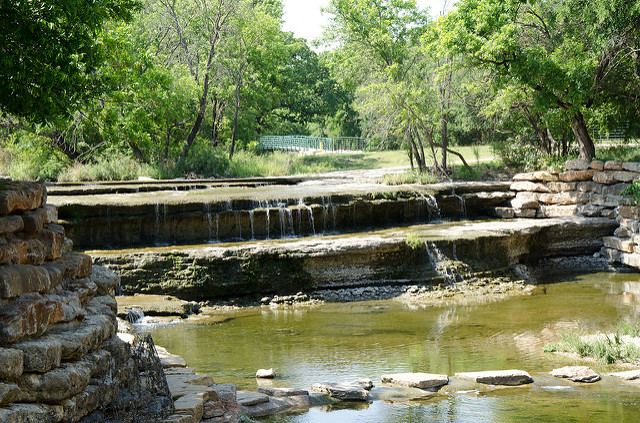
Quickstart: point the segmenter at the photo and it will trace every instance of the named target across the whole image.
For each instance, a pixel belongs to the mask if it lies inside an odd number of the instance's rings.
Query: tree
[[[570,116],[570,127],[579,144],[580,156],[591,160],[596,154],[584,114],[588,110],[599,107],[612,97],[603,87],[609,82],[613,71],[632,59],[638,50],[637,40],[640,18],[640,6],[637,1],[621,0],[569,0],[554,2],[542,0],[460,0],[455,10],[438,21],[438,43],[445,51],[461,55],[466,64],[491,71],[494,77],[492,82],[497,88],[515,85],[524,88],[537,109],[564,109]]]
[[[100,41],[100,32],[106,21],[130,20],[134,11],[140,6],[137,0],[100,0],[96,1],[62,0],[2,0],[0,4],[0,111],[40,123],[67,117],[87,99],[102,87],[93,74],[105,60],[105,53]]]

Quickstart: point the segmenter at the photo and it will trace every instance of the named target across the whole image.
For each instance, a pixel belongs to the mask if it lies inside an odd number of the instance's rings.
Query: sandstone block
[[[628,239],[624,239],[616,237],[604,237],[603,240],[605,247],[609,248],[616,249],[623,252],[632,253],[634,252],[635,243]]]
[[[0,268],[0,298],[4,299],[15,298],[24,294],[31,293],[42,293],[47,292],[53,287],[47,270],[42,267],[27,265],[5,265]]]
[[[640,173],[640,163],[636,162],[623,162],[622,167],[623,170],[633,172]]]
[[[625,182],[629,183],[633,181],[638,175],[637,173],[625,171],[615,171],[611,173],[617,182]]]
[[[594,170],[570,170],[572,171],[567,171],[560,174],[559,177],[560,181],[565,182],[575,182],[592,180],[593,177],[596,171]]]
[[[44,263],[46,256],[45,246],[42,242],[36,239],[24,239],[13,236],[7,236],[8,240],[13,249],[13,256],[11,260],[12,264],[24,264],[38,266],[42,265]],[[25,233],[20,233],[23,235],[28,235]]]
[[[171,354],[164,348],[156,345],[156,351],[159,357],[162,364],[163,368],[180,367],[186,367],[186,361],[181,357],[177,355]],[[213,384],[213,381],[210,383]]]
[[[598,381],[602,378],[590,368],[586,366],[566,366],[566,367],[555,369],[549,373],[553,376],[559,378],[565,378],[575,382],[589,383],[593,383]]]
[[[578,206],[574,205],[551,205],[547,206],[541,206],[540,212],[543,217],[549,218],[553,218],[570,217],[574,216],[578,214],[579,210]]]
[[[12,403],[16,399],[20,396],[20,390],[18,386],[12,383],[0,382],[0,406]]]
[[[99,348],[109,339],[115,334],[115,322],[107,316],[101,315],[96,316],[88,316],[83,320],[81,325],[75,328],[48,335],[52,338],[57,339],[61,345],[61,354],[63,360],[76,360],[84,356],[88,352]]]
[[[57,225],[48,225],[47,227],[33,234],[22,233],[24,238],[27,239],[37,240],[41,242],[44,247],[45,255],[46,259],[50,261],[59,259],[61,256],[64,243],[64,227]]]
[[[14,342],[28,336],[40,336],[45,332],[51,323],[56,321],[62,313],[62,307],[59,302],[51,301],[39,295],[33,295],[29,296],[25,296],[0,310],[0,343],[7,344]]]
[[[633,267],[637,269],[640,269],[640,254],[636,253],[631,254],[627,253],[620,253],[620,255],[617,261],[631,267]]]
[[[529,200],[518,198],[516,198],[511,201],[511,204],[512,208],[517,209],[536,209],[540,207],[540,203],[537,201],[533,200]],[[549,195],[547,194],[542,194],[545,195]]]
[[[92,270],[92,261],[90,256],[78,253],[70,253],[61,257],[60,262],[66,265],[65,277],[72,279],[79,279],[89,277]]]
[[[579,185],[575,182],[551,182],[547,184],[548,189],[549,187],[550,192],[558,193],[559,192],[574,191],[577,189],[577,185]]]
[[[394,374],[382,375],[381,379],[383,383],[388,383],[396,385],[422,389],[437,388],[448,384],[449,380],[448,376],[444,375],[421,373],[403,373],[399,374]]]
[[[513,176],[513,180],[516,181],[528,181],[533,182],[537,181],[534,172],[528,172],[526,173],[520,173]]]
[[[210,386],[216,393],[219,399],[227,401],[236,402],[236,385],[232,383],[225,383],[221,384],[214,384]],[[260,390],[264,388],[260,388],[259,386],[258,391],[264,394],[271,396],[278,396],[276,395],[271,395]],[[267,388],[270,389],[279,389],[277,388]]]
[[[457,378],[471,380],[477,383],[492,385],[498,385],[515,386],[532,383],[534,381],[527,372],[519,370],[505,370],[503,371],[488,371],[478,372],[458,373],[454,374]]]
[[[577,183],[576,188],[577,191],[585,193],[588,193],[600,191],[601,187],[601,185],[591,181],[584,181],[586,182],[581,182]],[[562,192],[567,191],[572,191],[570,190],[565,190]]]
[[[24,227],[23,220],[20,216],[12,215],[14,216],[4,216],[0,217],[0,235],[8,233],[12,233],[21,231]]]
[[[65,289],[74,293],[79,297],[80,303],[84,304],[94,298],[98,290],[98,286],[94,282],[88,278],[84,278],[82,279],[63,279],[63,284]]]
[[[46,221],[47,224],[57,224],[58,222],[58,207],[52,204],[46,204],[44,207],[47,216]]]
[[[19,264],[18,253],[16,247],[13,243],[9,245],[5,240],[0,240],[0,265],[6,264],[10,263]]]
[[[601,172],[603,171],[599,172],[596,172],[593,177],[593,181],[600,184],[607,184],[607,185],[616,183],[618,181],[615,177],[612,171]]]
[[[65,255],[66,255],[72,252],[73,250],[73,243],[70,239],[66,238],[65,239],[62,250],[62,254]]]
[[[559,178],[558,174],[552,173],[548,171],[538,171],[533,174],[536,180],[546,182],[554,182],[559,181]]]
[[[592,217],[600,217],[603,215],[603,211],[606,210],[602,207],[596,206],[592,204],[586,204],[584,205],[579,205],[578,208],[578,214],[583,216]]]
[[[610,208],[605,208],[601,210],[600,216],[604,218],[613,219],[615,218],[615,210]]]
[[[509,207],[497,207],[494,209],[494,213],[495,217],[503,219],[511,219],[515,217],[515,213],[513,208]]]
[[[619,216],[623,219],[630,221],[637,221],[640,217],[640,207],[626,206],[622,206],[618,211]],[[627,227],[632,227],[632,224]],[[635,229],[634,232],[638,232]]]
[[[117,302],[114,297],[108,296],[100,296],[94,298],[90,301],[86,303],[84,308],[91,314],[96,314],[109,316],[115,319],[117,311]]]
[[[545,184],[525,181],[519,181],[511,184],[510,189],[514,191],[520,191],[541,192],[550,192],[549,188]]]
[[[627,371],[612,373],[609,375],[611,376],[623,379],[624,380],[635,380],[640,379],[640,370],[630,370],[632,371]]]
[[[41,266],[46,269],[49,274],[51,281],[52,286],[55,287],[59,286],[62,283],[65,270],[66,270],[66,266],[62,264],[53,262],[46,262]]]
[[[607,170],[619,171],[623,169],[622,168],[623,163],[618,161],[606,161],[604,165],[604,169]]]
[[[514,209],[514,211],[515,217],[520,218],[525,218],[523,219],[530,218],[535,218],[539,209]]]
[[[0,348],[0,380],[11,381],[15,380],[23,373],[24,365],[24,353],[20,350],[9,348]]]
[[[597,170],[595,171],[600,171],[604,170],[604,163],[603,161],[595,160],[591,162],[590,167],[592,169]]]
[[[31,404],[15,404],[0,408],[0,421],[4,423],[59,423],[64,417],[63,407],[59,405]]]
[[[628,230],[628,228],[623,227],[619,227],[614,231],[614,235],[615,237],[624,238],[628,238],[632,237],[633,234]],[[633,242],[638,243],[637,241],[633,240]]]
[[[0,216],[4,216],[20,212],[37,209],[46,203],[46,189],[43,184],[31,182],[14,181],[12,182],[3,182],[0,186]]]
[[[174,402],[175,409],[175,413],[178,414],[188,415],[192,417],[194,422],[200,422],[204,411],[204,403],[206,402],[202,393],[190,393],[189,395],[185,395]]]
[[[120,282],[120,277],[118,274],[104,266],[92,266],[92,272],[89,279],[97,285],[97,294],[101,296],[104,295],[114,295],[116,287]]]
[[[621,183],[617,184],[603,187],[602,192],[603,196],[604,195],[620,196],[622,192],[628,185],[629,184],[624,183]]]
[[[586,170],[590,168],[591,162],[588,161],[584,159],[578,158],[579,159],[570,160],[566,162],[565,167],[568,170],[574,170],[579,171]]]
[[[43,339],[41,338],[18,342],[11,347],[23,351],[24,371],[29,372],[39,372],[44,373],[56,368],[60,365],[62,352],[62,346],[59,340],[55,339]]]
[[[27,212],[23,213],[21,217],[24,223],[24,232],[32,233],[37,232],[42,230],[47,220],[47,212],[43,206],[32,211]]]

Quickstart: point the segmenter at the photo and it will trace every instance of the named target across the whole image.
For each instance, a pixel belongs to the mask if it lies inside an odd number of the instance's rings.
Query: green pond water
[[[274,367],[279,377],[270,386],[308,388],[312,383],[349,381],[360,378],[371,378],[379,387],[381,374],[411,372],[443,373],[452,376],[457,372],[514,369],[527,370],[535,380],[534,384],[515,388],[488,389],[453,379],[451,384],[426,399],[408,400],[395,396],[392,390],[374,388],[371,401],[364,403],[341,403],[318,407],[296,415],[270,419],[279,422],[412,422],[435,421],[464,422],[636,422],[640,421],[640,384],[626,383],[610,376],[593,385],[576,384],[553,378],[547,373],[557,367],[586,363],[541,351],[544,344],[559,340],[559,332],[568,329],[596,332],[612,330],[619,320],[640,318],[640,274],[606,274],[556,277],[533,295],[500,301],[482,300],[459,304],[424,307],[404,304],[394,300],[352,303],[325,304],[317,306],[285,309],[251,308],[225,314],[226,320],[215,324],[178,324],[148,327],[156,343],[185,358],[190,367],[212,375],[217,383],[234,382],[240,389],[255,390],[258,383],[254,376],[257,369]],[[596,372],[605,373],[621,370],[617,367],[587,362]]]

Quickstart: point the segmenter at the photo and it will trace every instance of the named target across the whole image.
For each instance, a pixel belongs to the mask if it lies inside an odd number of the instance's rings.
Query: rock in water
[[[532,383],[534,381],[527,372],[520,370],[504,370],[500,371],[487,371],[479,372],[457,373],[454,375],[457,377],[463,379],[471,380],[478,383],[490,385],[496,385],[515,386]]]
[[[558,369],[554,369],[550,374],[555,377],[561,378],[565,378],[575,382],[589,383],[593,383],[598,381],[602,378],[590,368],[586,366],[567,366]]]
[[[351,401],[366,401],[368,397],[368,391],[359,383],[351,382],[353,383],[316,383],[311,386],[311,391],[325,394],[335,399]]]
[[[447,375],[441,375],[422,373],[403,373],[399,374],[390,374],[381,376],[382,383],[388,383],[403,386],[422,389],[437,388],[448,384],[449,380]]]
[[[256,373],[256,378],[263,378],[272,379],[276,377],[276,374],[272,367],[269,369],[259,369]]]

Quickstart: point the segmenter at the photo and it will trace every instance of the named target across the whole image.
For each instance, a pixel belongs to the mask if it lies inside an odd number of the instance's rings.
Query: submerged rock
[[[589,383],[593,383],[598,381],[602,378],[590,368],[586,366],[567,366],[561,368],[555,369],[549,373],[553,376],[559,378],[565,378],[575,382]]]
[[[461,379],[471,380],[477,383],[492,385],[517,386],[531,383],[534,381],[527,372],[520,370],[504,370],[500,371],[488,371],[476,372],[456,373],[455,376]]]

